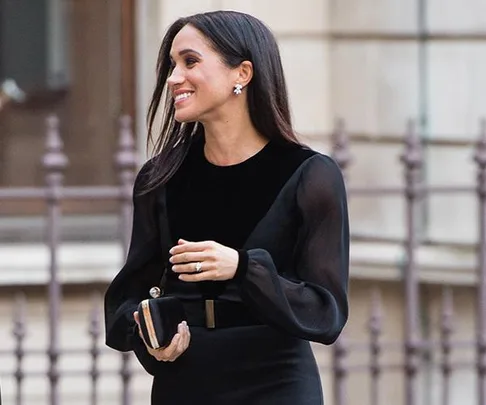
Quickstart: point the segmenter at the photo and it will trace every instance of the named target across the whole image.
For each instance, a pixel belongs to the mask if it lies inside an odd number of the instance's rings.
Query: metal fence
[[[380,339],[383,329],[381,300],[377,289],[372,296],[372,309],[369,321],[369,333],[370,343],[367,349],[370,355],[370,364],[355,367],[356,371],[364,368],[368,370],[370,377],[370,404],[375,405],[383,403],[380,399],[380,379],[388,370],[402,368],[404,378],[404,405],[415,405],[419,403],[417,396],[421,358],[436,349],[440,351],[441,394],[440,403],[444,405],[451,405],[451,376],[455,370],[466,367],[475,367],[477,379],[477,404],[486,405],[486,119],[480,123],[479,135],[473,158],[477,167],[477,183],[475,187],[463,187],[451,185],[438,186],[425,184],[422,171],[424,161],[423,144],[417,132],[413,121],[409,121],[404,139],[404,149],[400,157],[404,170],[404,186],[380,188],[376,187],[358,187],[348,188],[349,199],[370,196],[404,196],[406,211],[406,235],[402,242],[406,253],[403,276],[403,286],[405,301],[404,334],[401,346],[404,360],[402,364],[381,364],[380,357],[384,351],[393,342],[384,342]],[[419,206],[424,199],[432,195],[456,195],[469,194],[477,196],[478,209],[477,271],[476,339],[469,341],[456,341],[452,339],[453,329],[453,305],[452,286],[444,285],[442,296],[442,311],[440,325],[440,340],[433,341],[422,338],[420,323],[420,285],[417,252],[421,242],[419,234],[420,211]],[[362,343],[346,345],[346,339],[339,339],[334,346],[334,404],[339,405],[349,404],[346,395],[349,390],[346,380],[353,371],[352,367],[346,366],[346,357],[354,350],[362,350]],[[338,122],[337,129],[334,133],[334,156],[345,174],[350,161],[349,141],[342,122]],[[463,347],[476,347],[476,364],[455,363],[450,359],[453,349]]]
[[[48,376],[50,388],[49,405],[60,405],[59,383],[61,376],[59,370],[59,363],[61,352],[59,339],[60,331],[61,286],[59,279],[58,255],[60,243],[61,202],[67,200],[118,200],[120,207],[120,239],[126,256],[130,236],[132,204],[132,190],[137,162],[131,119],[128,115],[120,118],[119,142],[115,162],[119,176],[119,186],[67,187],[63,185],[64,171],[68,164],[68,159],[63,152],[63,145],[61,137],[59,119],[55,116],[51,116],[47,119],[46,152],[42,160],[46,173],[46,187],[10,188],[0,189],[0,201],[17,200],[44,199],[47,207],[47,240],[50,256],[48,295],[49,307],[48,315],[49,323],[49,345],[46,352],[49,363]],[[23,366],[23,360],[26,353],[23,343],[25,335],[25,298],[19,294],[14,311],[16,348],[15,352],[16,368],[14,375],[16,382],[16,405],[25,405],[23,398],[23,387],[26,376],[30,374]],[[95,302],[90,321],[90,334],[92,338],[92,346],[87,353],[91,356],[92,366],[90,374],[92,383],[91,404],[98,404],[97,390],[100,375],[97,361],[101,350],[98,345],[100,335],[102,331],[100,319],[99,303]],[[129,368],[130,355],[122,354],[122,364],[119,374],[123,383],[122,404],[130,405],[130,381],[133,375]]]
[[[482,122],[474,160],[477,165],[477,187],[426,186],[422,177],[423,145],[411,122],[408,126],[401,158],[405,180],[402,185],[384,188],[364,187],[348,187],[349,199],[371,196],[402,196],[406,204],[406,234],[403,243],[406,253],[403,277],[403,288],[405,300],[404,338],[398,343],[404,361],[397,364],[384,364],[382,357],[385,348],[398,342],[384,342],[382,338],[383,326],[381,301],[378,292],[371,295],[372,307],[369,322],[369,345],[351,342],[344,336],[332,347],[332,364],[326,365],[333,375],[333,404],[338,405],[352,405],[349,399],[349,377],[354,373],[366,371],[370,380],[370,405],[389,404],[381,400],[382,378],[388,369],[402,370],[405,397],[398,402],[408,405],[418,405],[417,388],[422,355],[437,349],[441,352],[440,367],[442,396],[439,403],[450,405],[451,375],[459,366],[450,359],[453,349],[460,346],[476,347],[476,364],[466,366],[474,368],[477,378],[477,404],[486,405],[486,122]],[[457,342],[452,339],[452,322],[453,304],[451,288],[444,287],[440,339],[432,341],[421,338],[419,319],[420,305],[419,292],[420,284],[417,260],[417,249],[421,242],[417,231],[419,218],[418,205],[429,195],[468,193],[477,195],[478,211],[476,335],[475,341]],[[47,208],[47,243],[50,254],[50,278],[48,288],[49,343],[45,353],[49,366],[46,376],[50,386],[49,405],[60,405],[59,384],[64,375],[59,370],[59,359],[64,353],[59,346],[60,325],[58,321],[61,305],[61,284],[59,280],[58,255],[60,241],[61,202],[65,200],[118,200],[120,205],[120,240],[126,254],[131,224],[131,193],[137,163],[130,118],[122,117],[120,123],[119,147],[115,159],[119,176],[119,186],[87,187],[67,187],[63,185],[63,172],[69,160],[63,153],[58,118],[50,117],[47,121],[46,152],[42,161],[46,171],[46,186],[37,188],[12,188],[0,189],[0,201],[44,198]],[[25,297],[19,295],[14,312],[14,335],[16,346],[14,353],[0,352],[0,358],[7,355],[16,357],[14,375],[16,391],[15,405],[25,405],[23,398],[25,380],[31,375],[25,368],[23,360],[28,350],[24,344],[26,326],[25,315]],[[99,358],[102,348],[99,343],[102,332],[99,300],[95,300],[90,318],[89,332],[93,344],[81,352],[90,357],[91,367],[89,374],[91,382],[90,405],[100,404],[98,395],[100,374]],[[345,174],[351,159],[349,139],[342,122],[338,122],[332,138],[333,155]],[[120,368],[117,373],[122,383],[121,404],[132,405],[131,381],[134,371],[129,367],[130,355],[123,354]],[[352,352],[365,350],[369,356],[369,362],[361,365],[350,365],[347,360]]]

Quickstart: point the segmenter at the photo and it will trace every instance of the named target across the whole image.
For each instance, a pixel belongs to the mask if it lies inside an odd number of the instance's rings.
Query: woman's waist
[[[231,301],[220,299],[198,299],[194,300],[181,300],[186,315],[186,319],[189,326],[202,326],[208,329],[215,329],[228,328],[242,326],[260,325],[264,323],[243,303],[238,301]]]
[[[188,283],[180,281],[172,282],[168,283],[165,290],[166,295],[176,297],[182,302],[186,315],[189,326],[203,326],[209,329],[216,329],[242,326],[261,325],[262,323],[246,304],[243,303],[236,284],[232,282],[216,282]]]
[[[225,301],[240,302],[242,301],[240,295],[238,285],[233,281],[209,281],[192,283],[186,282],[176,279],[168,279],[165,288],[164,288],[166,295],[174,296],[185,301],[194,301],[208,299],[216,299]]]

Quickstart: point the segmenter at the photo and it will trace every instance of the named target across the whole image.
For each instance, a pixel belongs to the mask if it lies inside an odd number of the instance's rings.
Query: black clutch
[[[178,325],[187,318],[182,304],[179,298],[168,296],[161,297],[143,300],[138,306],[138,310],[141,332],[147,345],[154,349],[156,349],[167,346],[177,332]],[[150,295],[155,296],[160,295],[160,290],[156,287],[151,289]]]

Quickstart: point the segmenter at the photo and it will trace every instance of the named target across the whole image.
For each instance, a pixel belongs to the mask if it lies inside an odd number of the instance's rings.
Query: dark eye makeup
[[[199,62],[199,58],[198,58],[194,56],[185,56],[184,59],[185,66],[189,68],[193,67],[195,64]],[[171,64],[170,69],[172,70],[175,68],[176,64],[172,58],[173,57],[170,58]]]

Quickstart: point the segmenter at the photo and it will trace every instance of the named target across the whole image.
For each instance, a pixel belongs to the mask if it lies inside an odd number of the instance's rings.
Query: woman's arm
[[[133,198],[133,225],[130,246],[125,264],[110,285],[105,295],[105,322],[106,344],[116,350],[125,351],[132,350],[136,347],[141,347],[133,314],[136,310],[139,303],[142,299],[147,298],[150,287],[159,283],[163,268],[161,254],[157,214],[155,200],[155,194],[151,192],[142,195],[138,193],[143,187],[149,168],[150,161],[142,167],[135,180]]]
[[[297,280],[291,280],[279,274],[270,253],[263,249],[251,249],[245,252],[240,252],[240,260],[236,276],[240,280],[242,299],[260,315],[265,322],[297,337],[330,345],[337,339],[347,320],[348,314],[347,289],[349,256],[349,227],[345,187],[340,170],[331,158],[317,154],[306,164],[299,182],[296,198],[302,221],[298,234],[293,273],[297,275]]]

